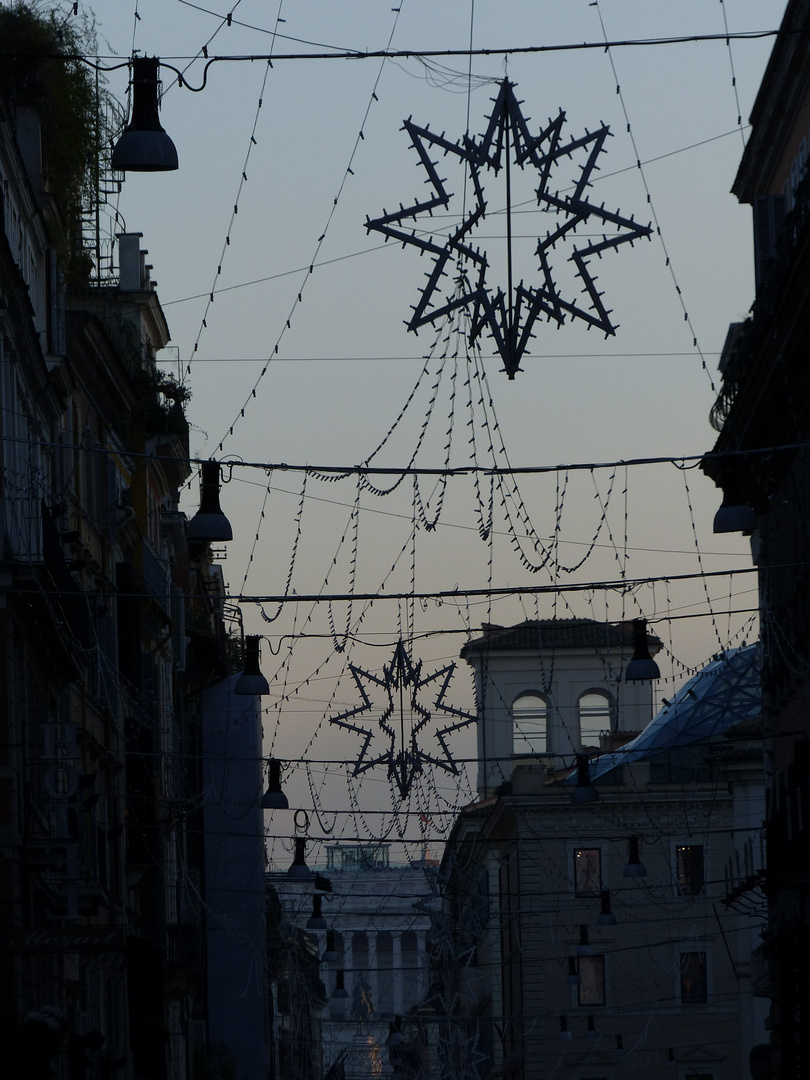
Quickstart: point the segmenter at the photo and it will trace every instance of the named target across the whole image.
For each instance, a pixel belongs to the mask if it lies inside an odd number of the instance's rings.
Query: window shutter
[[[755,282],[758,291],[766,279],[775,259],[777,244],[787,212],[787,200],[785,195],[757,196],[754,206]]]

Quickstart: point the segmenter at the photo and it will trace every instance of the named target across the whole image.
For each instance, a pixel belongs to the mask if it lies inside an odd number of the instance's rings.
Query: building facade
[[[77,170],[66,172],[57,115],[73,97],[48,102],[48,88],[69,82],[81,101],[93,101],[94,84],[76,63],[62,62],[55,24],[22,6],[0,12],[0,41],[6,54],[0,84],[0,671],[0,1072],[12,1080],[184,1080],[211,1075],[209,905],[206,895],[205,736],[215,737],[223,707],[200,705],[206,688],[230,675],[239,657],[239,640],[229,656],[222,578],[207,540],[189,542],[178,493],[191,474],[184,388],[160,370],[155,358],[170,337],[139,233],[110,236],[101,261],[101,246],[74,231],[96,215],[105,183],[120,184],[68,140]],[[261,938],[249,960],[258,984],[252,1042],[265,1050],[263,885],[257,709],[243,698],[237,713],[253,753],[255,906]],[[266,1075],[266,1053],[261,1068],[243,1074],[258,1080]]]
[[[320,967],[328,1003],[321,1020],[324,1070],[339,1061],[346,1077],[358,1080],[391,1070],[389,1040],[392,1024],[401,1017],[404,1042],[419,1052],[421,1075],[430,1075],[430,1021],[419,1013],[429,982],[428,948],[438,887],[435,880],[438,864],[427,857],[406,864],[391,864],[388,843],[328,845],[326,866],[317,871],[330,890],[316,893],[314,881],[294,882],[285,874],[268,876],[280,899],[288,925],[302,932],[313,913],[313,898],[317,895],[327,929],[310,931],[321,958],[327,950],[327,930],[335,951]]]
[[[723,504],[715,521],[715,531],[741,531],[751,535],[753,555],[758,568],[763,652],[763,717],[769,768],[766,889],[770,908],[770,926],[764,950],[772,1012],[769,1036],[762,1048],[760,1069],[772,1068],[779,1078],[810,1075],[810,895],[807,882],[807,824],[797,809],[810,794],[810,709],[807,644],[810,615],[810,548],[806,525],[810,511],[810,386],[806,356],[810,311],[810,187],[806,166],[810,133],[806,105],[810,84],[810,3],[790,0],[751,115],[751,132],[732,191],[740,201],[752,206],[756,295],[749,319],[731,327],[721,362],[722,388],[711,417],[719,436],[703,467],[723,491]]]
[[[445,932],[434,941],[432,1002],[444,1025],[439,1040],[445,1075],[537,1080],[553,1075],[578,1080],[665,1075],[731,1080],[747,1074],[749,1050],[764,1036],[765,1006],[755,994],[752,954],[759,940],[749,912],[735,908],[747,879],[762,867],[763,774],[761,744],[748,728],[739,743],[725,734],[757,720],[760,712],[758,650],[754,647],[718,659],[691,681],[646,725],[641,733],[617,749],[592,758],[586,783],[580,771],[550,771],[541,753],[513,758],[510,779],[461,813],[444,855]],[[563,668],[563,679],[590,693],[600,688],[593,680],[593,644],[582,644],[582,681],[576,678],[570,639],[571,663]],[[501,685],[531,680],[520,652],[514,678],[502,656]],[[507,650],[525,632],[503,633]],[[550,627],[543,654],[551,662]],[[524,720],[519,711],[513,720],[516,733]]]
[[[473,668],[479,712],[478,735],[479,795],[489,795],[511,780],[512,768],[524,758],[532,759],[537,767],[551,771],[571,765],[577,752],[610,749],[630,739],[649,723],[652,713],[652,683],[624,683],[623,672],[634,651],[633,624],[607,624],[585,619],[564,620],[530,620],[510,628],[485,623],[482,636],[466,644],[460,654]],[[646,637],[652,655],[660,648],[660,643],[652,634]]]

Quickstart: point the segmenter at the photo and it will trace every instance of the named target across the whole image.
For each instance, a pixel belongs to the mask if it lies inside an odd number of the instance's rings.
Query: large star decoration
[[[357,776],[376,766],[386,765],[389,776],[396,785],[402,799],[406,798],[417,775],[421,773],[425,764],[430,764],[457,776],[459,768],[452,756],[447,739],[452,733],[477,721],[475,716],[446,704],[444,699],[456,665],[452,663],[429,675],[422,676],[422,662],[413,662],[404,643],[400,640],[395,647],[391,664],[384,666],[381,678],[350,663],[349,667],[361,699],[361,705],[329,718],[330,722],[360,735],[364,740],[352,774]],[[420,741],[434,717],[432,712],[419,703],[418,696],[422,689],[432,684],[437,690],[433,708],[438,712],[459,718],[455,722],[434,731],[434,737],[441,750],[430,753],[421,746]],[[362,727],[348,721],[352,718],[376,709],[366,688],[369,684],[384,691],[384,706],[373,728]],[[379,735],[388,744],[375,753],[375,735]]]
[[[610,336],[616,332],[588,264],[589,258],[651,234],[651,228],[591,202],[584,196],[610,130],[605,125],[578,138],[564,142],[562,132],[565,116],[562,110],[536,137],[531,135],[510,81],[503,79],[485,134],[477,140],[468,136],[455,143],[406,119],[404,126],[428,175],[433,195],[366,222],[367,228],[434,255],[432,269],[407,326],[412,332],[463,307],[471,312],[470,342],[474,341],[485,328],[491,335],[510,379],[515,377],[540,315],[560,325],[567,319],[578,319]],[[532,165],[539,172],[538,206],[562,219],[536,242],[541,283],[531,286],[512,283],[511,192],[511,161],[521,168]],[[485,253],[471,245],[469,237],[485,216],[487,207],[481,175],[487,168],[497,174],[505,168],[507,240],[507,287],[492,291],[485,280],[489,264]],[[471,182],[470,208],[462,212],[459,223],[441,242],[437,234],[406,227],[404,223],[441,208],[449,210],[452,197],[429,154],[436,146],[466,165]],[[562,296],[552,275],[550,254],[562,239],[577,240],[576,229],[587,222],[589,232],[569,255],[588,301],[587,307]],[[585,160],[573,189],[562,194],[549,190],[553,167],[563,158],[571,158],[575,151],[584,152]],[[454,293],[443,299],[435,295],[448,269],[453,271]],[[600,238],[592,235],[594,227],[605,229]]]

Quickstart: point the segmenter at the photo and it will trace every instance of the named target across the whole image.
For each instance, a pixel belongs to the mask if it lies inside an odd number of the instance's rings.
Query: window
[[[682,1004],[706,1004],[708,999],[706,953],[696,951],[680,952],[680,994]]]
[[[682,895],[690,897],[700,895],[703,891],[705,882],[704,863],[704,850],[702,845],[680,845],[675,848],[676,860],[676,874],[678,889]]]
[[[514,725],[513,734],[514,753],[545,753],[547,749],[547,703],[538,693],[530,691],[519,695],[512,704],[512,713]]]
[[[583,694],[578,701],[579,711],[580,737],[582,746],[598,746],[600,733],[611,730],[611,712],[610,701],[606,694],[593,691]]]
[[[600,1006],[605,1005],[605,960],[604,955],[580,956],[578,967],[580,982],[578,986],[578,1002],[580,1006]]]
[[[576,848],[574,852],[574,890],[576,895],[583,896],[599,895],[601,888],[601,850],[597,848]]]

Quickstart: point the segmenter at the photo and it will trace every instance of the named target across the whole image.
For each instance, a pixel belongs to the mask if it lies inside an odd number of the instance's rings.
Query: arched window
[[[547,749],[547,703],[536,691],[527,691],[516,698],[512,705],[513,727],[513,746],[515,754],[526,753],[545,753]]]
[[[598,746],[600,734],[611,729],[611,705],[609,697],[603,693],[595,691],[589,691],[581,696],[578,703],[579,713],[581,747]]]

